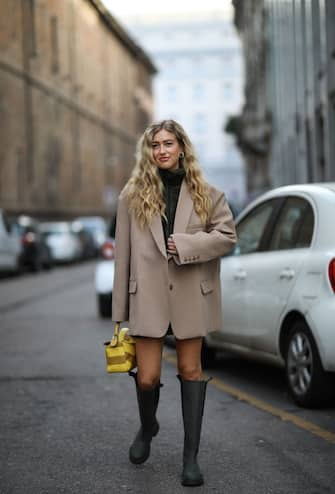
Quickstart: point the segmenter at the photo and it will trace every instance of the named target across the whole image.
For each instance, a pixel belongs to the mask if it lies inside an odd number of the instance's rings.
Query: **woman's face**
[[[169,132],[163,129],[154,134],[152,142],[152,148],[153,158],[155,163],[159,168],[169,170],[176,170],[179,166],[179,158],[180,154],[183,150],[176,137],[173,133]]]

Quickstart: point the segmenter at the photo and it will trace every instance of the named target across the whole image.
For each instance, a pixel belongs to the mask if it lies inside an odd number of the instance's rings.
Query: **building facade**
[[[266,5],[268,18],[268,35],[270,43],[268,79],[272,104],[273,124],[273,143],[270,164],[270,175],[273,185],[302,182],[335,181],[335,4],[333,0],[303,0],[291,2],[268,0]]]
[[[331,0],[251,0],[247,2],[234,0],[235,12],[235,22],[240,32],[244,47],[246,72],[246,84],[245,88],[246,102],[242,113],[237,120],[234,130],[247,161],[248,193],[252,197],[271,187],[293,183],[335,181],[335,3]]]
[[[0,3],[0,206],[14,213],[22,213],[51,218],[91,214],[109,215],[114,211],[118,192],[125,182],[134,163],[135,142],[152,117],[151,79],[156,69],[147,55],[129,36],[98,0],[5,0]]]
[[[155,119],[172,118],[181,123],[190,136],[195,146],[201,164],[209,181],[226,192],[230,200],[238,205],[244,201],[245,190],[244,167],[242,158],[231,136],[223,132],[228,116],[241,110],[243,95],[243,63],[241,43],[231,20],[219,12],[201,15],[157,16],[129,19],[127,26],[140,44],[148,51],[159,71],[154,80]]]

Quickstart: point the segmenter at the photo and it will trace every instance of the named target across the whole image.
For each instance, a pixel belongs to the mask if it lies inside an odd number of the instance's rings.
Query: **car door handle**
[[[242,270],[239,271],[239,272],[234,275],[234,279],[237,280],[245,280],[247,278],[247,274],[246,271]]]
[[[282,270],[279,277],[281,278],[279,279],[284,279],[291,280],[295,275],[295,271],[293,269],[289,268],[286,268]]]

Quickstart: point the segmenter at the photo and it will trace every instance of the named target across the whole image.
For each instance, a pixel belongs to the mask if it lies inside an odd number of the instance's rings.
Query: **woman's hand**
[[[172,237],[170,237],[172,236],[168,237],[167,246],[167,252],[172,255],[176,255],[178,254],[175,243]]]

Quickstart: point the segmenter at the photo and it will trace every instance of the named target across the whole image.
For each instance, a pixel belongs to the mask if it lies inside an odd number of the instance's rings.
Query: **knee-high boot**
[[[183,472],[182,470],[181,483],[185,486],[198,486],[204,483],[203,477],[197,461],[201,432],[202,421],[206,391],[208,381],[191,381],[183,380],[179,374],[178,376],[181,386],[181,394],[182,410],[184,429]]]
[[[154,388],[150,390],[143,390],[138,386],[137,377],[137,373],[131,372],[128,374],[135,378],[138,406],[141,426],[129,450],[129,458],[132,463],[137,464],[143,463],[150,457],[150,446],[152,438],[158,434],[159,428],[159,424],[156,418],[156,411],[158,406],[161,384],[159,384]]]

